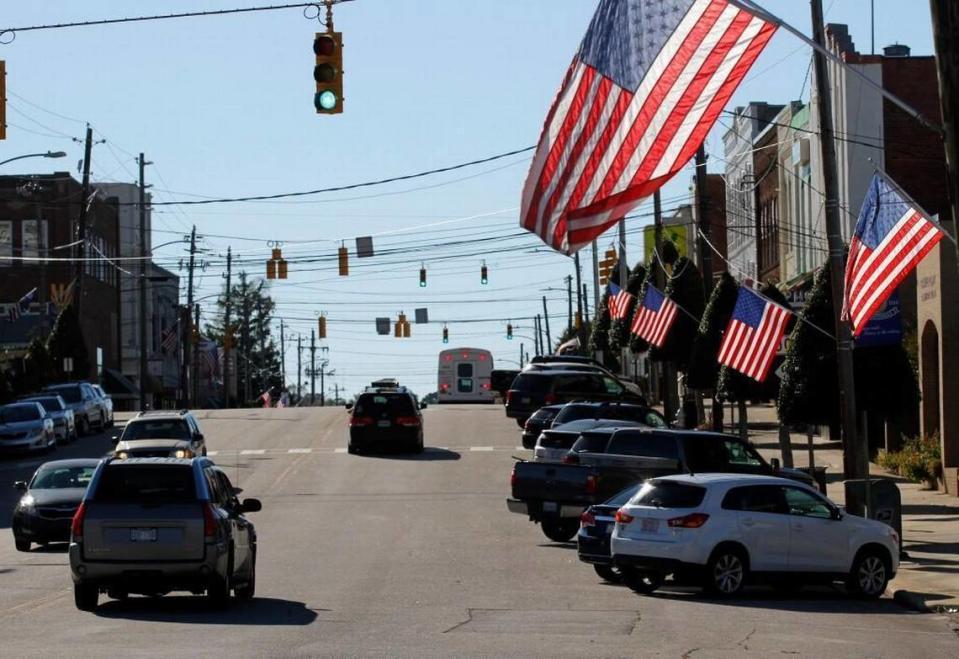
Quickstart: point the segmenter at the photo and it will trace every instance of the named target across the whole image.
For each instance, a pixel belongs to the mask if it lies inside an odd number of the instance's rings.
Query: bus
[[[488,350],[464,347],[444,350],[439,353],[438,403],[494,403],[495,396],[490,379],[493,368],[492,354]]]

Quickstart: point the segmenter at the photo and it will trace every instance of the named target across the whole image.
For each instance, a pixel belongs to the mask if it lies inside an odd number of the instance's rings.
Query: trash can
[[[902,537],[902,511],[901,494],[895,482],[886,478],[870,478],[870,503],[867,508],[868,517],[884,523],[895,529],[899,535],[901,549]],[[846,508],[861,509],[865,500],[865,479],[844,480]]]
[[[814,467],[802,467],[797,470],[808,473],[814,480],[818,489],[823,495],[827,495],[826,482],[826,466],[816,466]]]

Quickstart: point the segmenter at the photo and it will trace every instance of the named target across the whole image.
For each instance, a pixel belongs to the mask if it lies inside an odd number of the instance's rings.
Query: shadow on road
[[[850,596],[842,588],[825,586],[812,587],[787,595],[760,586],[748,587],[742,595],[736,598],[726,599],[707,596],[698,588],[673,585],[667,582],[665,586],[648,597],[670,599],[678,601],[700,602],[733,608],[775,610],[802,613],[853,614],[908,614],[909,612],[890,599],[883,599],[871,601],[857,599]]]
[[[537,545],[537,547],[544,548],[551,548],[571,550],[577,550],[578,547],[576,542],[550,542],[546,543],[541,543]]]
[[[99,617],[185,624],[263,625],[272,626],[301,626],[311,624],[317,617],[317,613],[301,602],[272,598],[258,598],[248,601],[234,601],[229,609],[214,609],[203,597],[194,596],[152,597],[131,597],[124,601],[110,599],[97,608],[96,613]]]
[[[382,458],[395,460],[418,461],[453,461],[461,459],[461,454],[455,451],[434,447],[426,447],[423,452],[418,454],[412,453],[405,453],[364,451],[359,457]]]

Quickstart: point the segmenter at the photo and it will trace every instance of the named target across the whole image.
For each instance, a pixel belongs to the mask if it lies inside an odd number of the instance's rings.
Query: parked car
[[[542,431],[535,445],[533,460],[539,462],[562,462],[569,453],[571,448],[583,433],[592,430],[602,428],[643,427],[642,422],[613,419],[596,419],[590,418],[576,420],[560,425],[555,425]]]
[[[194,415],[188,410],[171,411],[167,410],[142,411],[128,422],[120,435],[113,437],[117,444],[115,451],[118,457],[187,457],[204,456],[208,453],[204,436]],[[121,451],[127,456],[118,456]]]
[[[770,583],[794,589],[805,584],[843,580],[851,592],[865,598],[879,598],[898,569],[899,541],[897,531],[882,522],[845,514],[839,507],[809,486],[776,477],[723,474],[695,474],[652,479],[616,513],[611,545],[614,564],[622,569],[624,581],[639,592],[653,592],[669,573],[683,580],[697,579],[707,592],[721,596],[736,596],[748,582]]]
[[[538,355],[533,357],[529,360],[531,364],[550,363],[589,364],[602,367],[602,363],[590,357],[571,355]]]
[[[45,411],[42,405],[34,401],[11,403],[0,407],[0,451],[7,452],[19,452],[53,450],[56,446],[56,437],[53,420]]]
[[[583,419],[618,419],[638,422],[645,426],[657,428],[669,428],[668,422],[658,411],[645,405],[617,402],[598,402],[580,401],[566,404],[554,419],[552,427]]]
[[[105,424],[104,427],[109,428],[114,426],[114,408],[112,399],[104,390],[101,386],[97,384],[90,385],[97,395],[101,408],[101,414]]]
[[[519,373],[507,393],[506,412],[507,416],[515,419],[521,428],[532,413],[543,406],[580,400],[595,401],[614,401],[629,402],[645,405],[645,401],[642,396],[630,390],[621,382],[610,374],[592,371],[556,370],[540,370]]]
[[[72,459],[47,462],[40,466],[28,482],[18,481],[13,484],[22,494],[13,512],[11,526],[17,551],[28,552],[32,543],[45,544],[53,542],[68,542],[70,535],[71,521],[82,499],[99,461],[95,459]]]
[[[400,448],[417,453],[424,451],[423,419],[414,396],[403,387],[368,390],[361,394],[350,408],[348,452],[354,454],[373,448]]]
[[[101,591],[121,600],[131,593],[160,595],[179,589],[205,595],[214,605],[226,606],[233,592],[240,599],[252,598],[255,591],[257,536],[253,525],[243,514],[261,510],[261,503],[255,499],[238,500],[239,489],[234,488],[226,474],[207,458],[182,459],[132,458],[127,460],[107,459],[98,465],[82,502],[72,520],[69,554],[76,608],[86,611],[95,610]]]
[[[512,497],[506,501],[511,512],[527,515],[531,521],[539,522],[545,535],[555,541],[567,541],[575,535],[579,526],[578,517],[586,507],[603,501],[630,484],[654,477],[682,473],[729,473],[779,475],[810,485],[815,481],[806,473],[798,470],[780,468],[777,460],[771,465],[747,442],[736,436],[701,431],[612,427],[582,431],[562,464],[519,460],[514,466],[511,477]]]
[[[529,449],[533,449],[541,432],[546,428],[550,427],[557,413],[562,409],[563,405],[549,405],[541,408],[532,414],[526,421],[523,427],[522,440],[522,447]]]
[[[20,399],[19,402],[37,402],[43,407],[45,412],[53,419],[56,440],[65,443],[77,440],[77,431],[73,412],[58,394],[35,394]]]
[[[610,548],[610,541],[614,525],[614,518],[616,511],[628,502],[642,487],[642,483],[636,483],[622,490],[604,502],[588,507],[580,516],[580,528],[577,534],[577,548],[579,560],[592,565],[598,576],[611,583],[619,583],[623,580],[621,570],[613,564]]]
[[[91,433],[94,427],[101,430],[105,427],[104,411],[98,395],[90,384],[86,382],[76,382],[51,385],[44,388],[43,393],[52,393],[60,395],[68,406],[73,412],[77,429],[78,435],[86,435]]]

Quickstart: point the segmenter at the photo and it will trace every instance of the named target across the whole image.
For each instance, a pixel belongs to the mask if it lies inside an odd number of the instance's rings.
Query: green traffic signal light
[[[427,283],[427,277],[425,268],[421,268],[419,276],[419,287],[426,287]]]
[[[485,285],[488,284],[488,270],[486,265],[481,266],[481,284]]]
[[[329,90],[325,90],[315,95],[314,101],[316,109],[331,110],[335,108],[337,104],[337,99],[335,94]]]

